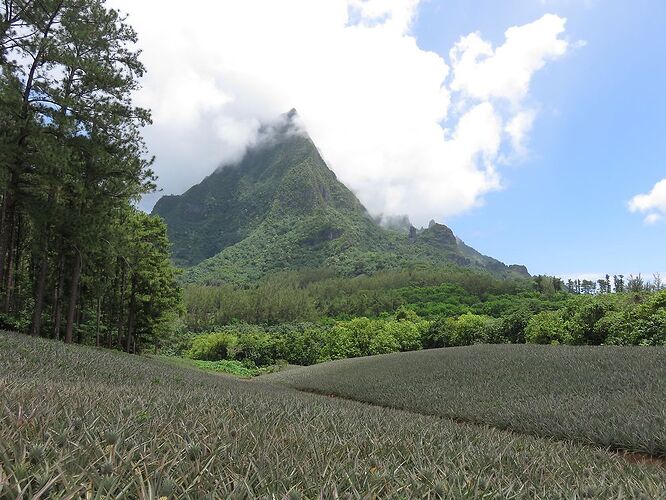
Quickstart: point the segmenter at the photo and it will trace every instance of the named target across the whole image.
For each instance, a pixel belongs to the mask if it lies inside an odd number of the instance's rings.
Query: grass
[[[214,361],[198,360],[174,356],[146,355],[150,358],[155,359],[171,364],[187,368],[196,368],[208,372],[232,375],[243,378],[248,378],[280,372],[281,371],[299,368],[297,365],[277,364],[259,367],[247,366],[241,362],[236,360],[222,360]]]
[[[247,367],[239,361],[233,360],[206,361],[202,360],[196,360],[172,356],[150,356],[151,358],[166,362],[175,365],[187,368],[197,368],[208,372],[228,374],[244,378],[250,378],[262,374],[261,369]]]
[[[448,420],[299,392],[285,387],[215,375],[187,367],[152,359],[0,332],[0,498],[156,498],[338,498],[666,498],[666,470],[658,465],[631,463],[617,455],[564,442],[514,434],[487,427],[457,424]]]
[[[336,395],[346,398],[384,406],[490,425],[519,432],[657,455],[666,457],[666,347],[586,347],[522,345],[480,345],[475,346],[402,353],[330,362],[270,376],[268,380],[304,390]]]

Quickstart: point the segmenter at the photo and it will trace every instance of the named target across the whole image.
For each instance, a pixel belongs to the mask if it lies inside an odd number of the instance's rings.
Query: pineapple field
[[[666,347],[608,346],[480,345],[398,353],[335,361],[266,376],[268,380],[302,390],[333,395],[377,405],[497,427],[518,432],[662,457],[666,457]]]
[[[427,388],[415,386],[404,392],[405,411],[299,391],[277,382],[278,376],[305,377],[301,368],[248,381],[143,357],[0,332],[0,498],[564,498],[662,498],[666,496],[666,470],[660,462],[565,440],[557,440],[505,431],[492,426],[461,423],[434,415],[421,415],[411,399],[433,397]],[[371,395],[379,387],[349,371],[359,388]],[[317,391],[333,392],[323,382]],[[420,368],[408,358],[412,371]],[[337,367],[334,362],[316,368]],[[391,357],[371,358],[390,361]]]

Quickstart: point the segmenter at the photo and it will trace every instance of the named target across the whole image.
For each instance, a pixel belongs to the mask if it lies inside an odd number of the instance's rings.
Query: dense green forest
[[[495,278],[487,273],[452,266],[447,268],[431,268],[386,272],[354,279],[322,276],[319,272],[284,273],[265,279],[256,286],[246,288],[187,286],[184,290],[186,313],[182,328],[185,333],[170,348],[172,353],[204,361],[233,360],[252,368],[282,363],[307,365],[329,360],[404,351],[485,343],[528,343],[584,345],[666,345],[666,293],[658,275],[650,283],[639,276],[606,278],[595,282],[578,280],[565,283],[560,279],[547,276],[509,280]]]
[[[665,355],[666,343],[666,287],[660,276],[609,275],[594,281],[530,275],[525,265],[503,263],[468,246],[443,222],[416,229],[406,217],[371,216],[353,192],[337,179],[292,111],[270,124],[257,125],[259,134],[236,165],[224,165],[182,194],[161,197],[150,215],[140,208],[144,196],[157,190],[154,162],[142,134],[152,115],[133,100],[144,74],[136,31],[104,0],[1,0],[0,11],[0,498],[666,498]],[[401,34],[412,47],[416,38]]]
[[[179,312],[180,292],[169,256],[169,244],[164,223],[134,208],[141,195],[155,189],[155,176],[139,129],[150,123],[150,112],[133,105],[131,96],[145,70],[132,47],[138,36],[117,12],[107,9],[102,0],[8,0],[0,10],[0,177],[2,199],[0,218],[0,326],[72,342],[86,342],[137,351],[167,334]]]

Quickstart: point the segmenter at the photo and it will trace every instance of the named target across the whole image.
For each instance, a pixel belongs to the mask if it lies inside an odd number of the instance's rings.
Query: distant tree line
[[[541,275],[528,279],[505,280],[496,278],[485,272],[455,267],[425,267],[411,269],[384,271],[373,275],[353,278],[338,277],[317,269],[279,273],[269,276],[256,284],[243,287],[190,285],[183,289],[186,309],[185,328],[192,332],[201,332],[236,323],[275,325],[283,323],[320,321],[328,318],[349,319],[356,317],[379,317],[392,314],[401,307],[408,307],[423,318],[455,317],[469,312],[497,317],[521,308],[535,311],[560,309],[572,296],[654,292],[664,289],[658,274],[652,282],[646,282],[639,276],[625,280],[623,275],[616,276],[614,286],[607,285],[609,277],[602,284],[578,280],[567,283],[557,277]]]
[[[328,360],[409,350],[488,343],[535,343],[581,345],[666,345],[666,294],[656,274],[652,285],[630,276],[624,288],[616,286],[624,281],[624,276],[611,288],[615,293],[597,288],[595,293],[569,292],[562,279],[550,276],[537,276],[531,279],[501,280],[483,272],[453,267],[425,268],[386,272],[358,278],[338,278],[315,270],[277,274],[247,288],[189,286],[185,290],[185,326],[190,334],[183,336],[165,352],[207,361],[230,360],[243,363],[249,368],[277,363],[310,364]]]
[[[562,291],[567,291],[567,293],[588,295],[616,293],[636,293],[644,291],[653,292],[664,290],[666,287],[659,273],[655,273],[652,280],[645,280],[640,273],[635,276],[632,274],[627,277],[621,274],[611,276],[607,274],[602,278],[596,280],[582,279],[568,279],[565,284],[562,279],[556,277],[541,275],[534,277],[534,285],[536,290],[543,293]]]
[[[454,316],[439,315],[426,319],[420,317],[410,308],[402,306],[393,314],[375,318],[357,317],[353,319],[302,323],[285,323],[273,326],[241,324],[223,326],[209,332],[182,338],[167,353],[188,357],[196,360],[215,361],[225,360],[239,362],[248,369],[286,363],[308,365],[331,360],[422,349],[488,344],[519,343],[583,345],[666,345],[666,291],[653,293],[598,295],[572,295],[556,309],[549,308],[556,303],[545,301],[539,304],[516,299],[514,310],[506,310],[499,316],[467,312]]]
[[[151,122],[149,111],[133,105],[131,96],[145,70],[133,48],[137,34],[116,11],[105,8],[104,0],[5,0],[0,6],[0,274],[0,326],[73,342],[87,342],[134,351],[168,331],[179,309],[180,293],[169,258],[169,245],[163,223],[133,208],[141,195],[155,189],[155,179],[139,128]]]
[[[224,285],[216,286],[189,285],[184,288],[185,316],[185,328],[195,333],[231,324],[242,322],[253,324],[274,325],[291,322],[317,321],[323,318],[351,319],[355,317],[370,317],[393,313],[401,306],[408,306],[424,317],[445,313],[451,315],[462,314],[472,306],[493,298],[504,297],[503,301],[522,293],[534,294],[531,282],[523,279],[505,280],[496,278],[485,272],[451,266],[447,267],[423,267],[379,272],[373,275],[351,278],[337,277],[324,270],[314,269],[279,273],[272,275],[253,285],[241,288]]]

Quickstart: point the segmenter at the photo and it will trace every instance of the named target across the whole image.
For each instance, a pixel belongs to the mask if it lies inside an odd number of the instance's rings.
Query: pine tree
[[[154,328],[164,332],[163,319],[177,314],[180,295],[169,260],[164,227],[160,221],[149,221],[132,206],[142,194],[153,190],[155,177],[139,130],[150,121],[149,111],[134,106],[131,97],[144,70],[135,47],[136,33],[116,11],[106,8],[103,0],[6,0],[0,7],[0,185],[2,189],[2,209],[0,213],[0,310],[16,318],[23,304],[32,304],[30,332],[33,336],[45,333],[44,320],[50,318],[48,332],[59,338],[64,323],[64,341],[83,341],[93,323],[96,344],[104,333],[107,346],[112,344],[112,329],[117,329],[117,345],[130,341],[137,346],[137,329]],[[140,270],[145,268],[159,275],[148,284]],[[140,238],[152,241],[151,249],[135,250],[147,242]],[[151,305],[150,314],[141,306],[147,300]],[[138,253],[133,263],[130,249]]]

